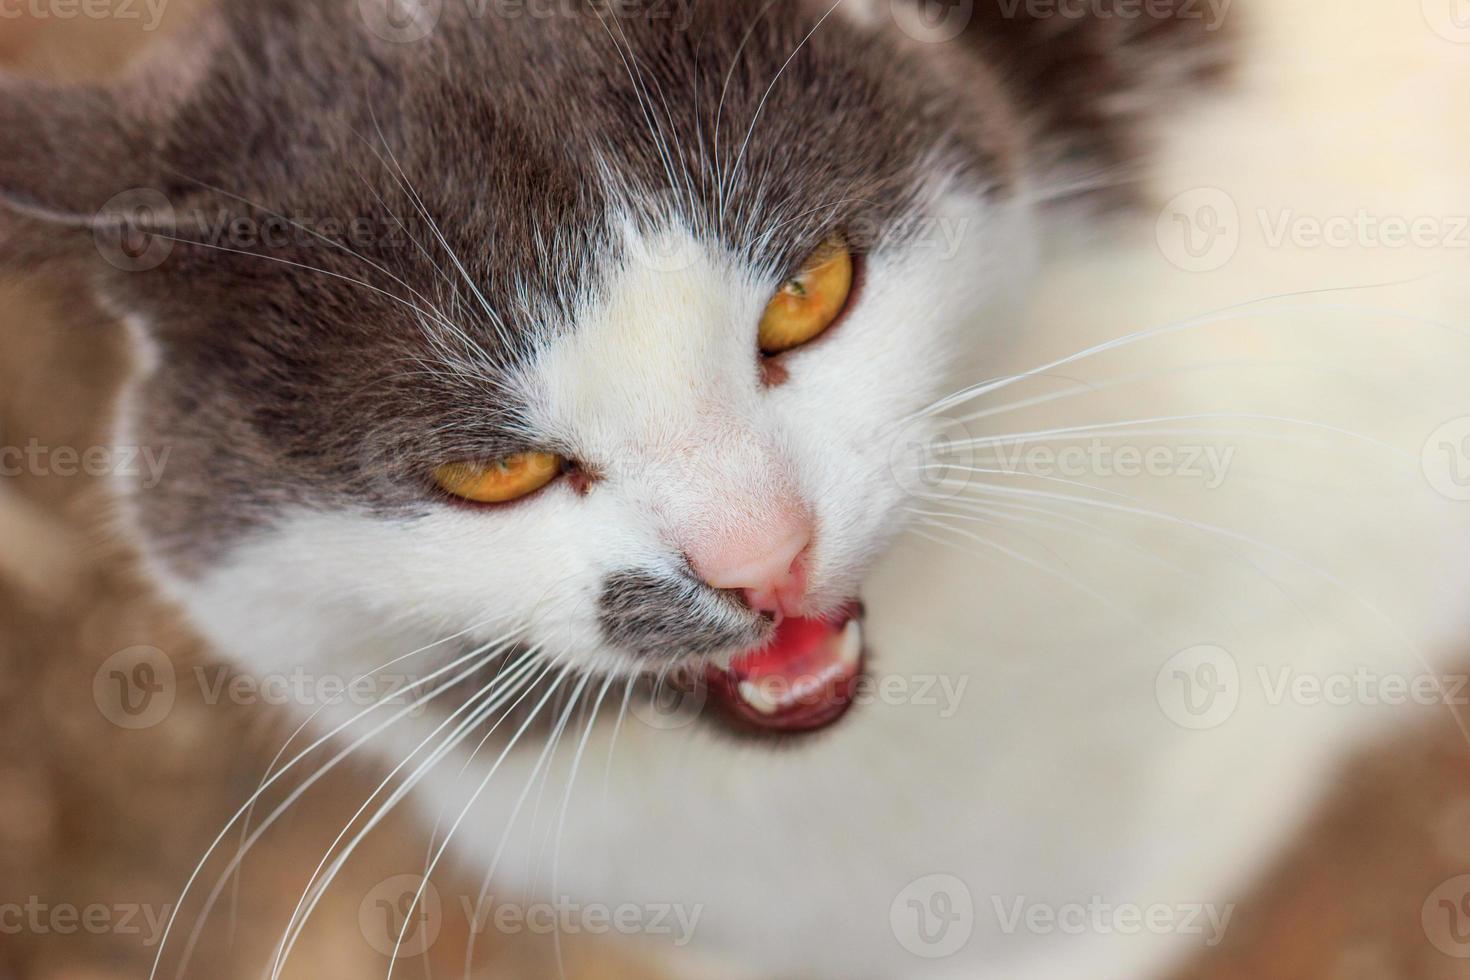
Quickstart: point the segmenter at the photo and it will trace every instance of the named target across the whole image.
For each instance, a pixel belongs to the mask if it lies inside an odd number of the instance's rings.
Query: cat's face
[[[730,656],[770,642],[776,619],[846,622],[860,600],[863,578],[903,520],[919,413],[938,396],[972,314],[1024,265],[1029,228],[1016,185],[1013,125],[979,69],[835,17],[813,33],[824,9],[714,1],[668,16],[582,16],[503,22],[449,9],[431,36],[407,45],[374,38],[350,5],[259,4],[231,11],[212,53],[148,123],[163,134],[154,153],[118,169],[167,199],[166,258],[125,274],[109,268],[102,292],[143,334],[148,364],[127,404],[129,438],[171,448],[160,484],[131,494],[149,549],[206,630],[245,657],[263,636],[299,637],[298,658],[335,633],[390,620],[486,642],[509,631],[553,660],[620,673]],[[807,258],[835,242],[850,259],[850,280],[809,338],[774,357],[762,352],[762,315]],[[444,468],[530,460],[550,468],[499,503],[473,503],[445,490]]]

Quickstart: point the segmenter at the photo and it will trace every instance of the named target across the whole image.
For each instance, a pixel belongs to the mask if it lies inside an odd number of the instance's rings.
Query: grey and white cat
[[[1286,709],[1215,731],[1190,731],[1160,707],[1172,653],[1186,681],[1223,664],[1200,645],[1238,627],[1227,665],[1245,676],[1287,650],[1353,659],[1304,622],[1383,608],[1418,625],[1414,650],[1459,608],[1442,592],[1346,601],[1335,593],[1343,567],[1281,587],[1281,526],[1205,554],[1153,534],[1077,550],[1054,579],[997,558],[985,524],[1026,525],[1026,501],[966,491],[985,463],[936,462],[930,449],[989,432],[984,396],[1018,380],[1073,370],[1065,347],[1015,368],[1015,351],[1048,350],[1014,327],[1049,221],[1083,219],[1139,157],[1146,128],[1185,91],[1223,69],[1222,41],[1179,0],[1142,19],[1027,12],[1027,5],[975,2],[956,23],[916,4],[706,1],[560,9],[545,17],[500,17],[457,3],[403,9],[345,0],[239,0],[125,84],[108,90],[6,82],[0,92],[1,257],[12,266],[65,262],[136,335],[140,363],[122,405],[120,441],[170,448],[158,486],[121,488],[150,569],[211,641],[248,672],[415,673],[430,713],[330,705],[313,719],[319,737],[363,740],[395,765],[451,849],[430,856],[488,868],[495,888],[686,912],[690,935],[644,937],[677,976],[1150,977],[1187,950],[1228,927],[1228,902],[1317,791],[1344,736]],[[1405,507],[1395,527],[1357,529],[1368,564],[1395,549],[1433,565],[1455,552],[1461,525],[1384,491],[1369,504]],[[833,304],[792,342],[767,337],[773,304],[810,302],[834,253],[846,264]],[[1042,927],[1030,909],[1172,909],[1173,928]],[[1087,563],[1115,584],[1103,598],[1072,586]],[[1346,506],[1319,512],[1326,535],[1350,526]],[[1163,566],[1144,576],[1127,562],[1129,546]],[[1154,504],[1112,495],[1099,505],[1149,512]],[[684,697],[675,711],[650,696],[653,682]],[[1236,516],[1268,512],[1270,495],[1239,503]]]

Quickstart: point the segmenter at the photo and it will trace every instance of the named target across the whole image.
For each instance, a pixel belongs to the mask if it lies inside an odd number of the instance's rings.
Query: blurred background
[[[135,571],[127,544],[115,533],[103,479],[78,469],[0,477],[0,979],[91,980],[146,976],[172,903],[216,832],[259,785],[295,723],[278,704],[209,702],[202,685],[177,683],[169,709],[156,718],[120,717],[101,688],[111,658],[138,647],[161,650],[175,671],[222,671]],[[1224,942],[1185,968],[1178,980],[1272,977],[1312,980],[1437,980],[1470,976],[1470,960],[1448,954],[1427,935],[1420,911],[1442,883],[1470,870],[1470,751],[1448,712],[1440,712],[1362,751],[1342,772],[1335,791],[1254,892],[1240,899]],[[1213,116],[1191,145],[1201,158],[1232,141],[1263,157],[1291,155],[1288,143],[1272,139],[1273,126],[1307,133],[1323,158],[1347,154],[1371,186],[1445,195],[1444,174],[1463,180],[1470,104],[1470,7],[1454,0],[1375,0],[1354,4],[1285,0],[1254,5],[1244,86],[1271,90],[1275,117]],[[127,354],[119,327],[79,301],[69,283],[38,277],[0,287],[0,446],[97,447],[108,446],[111,403]],[[186,976],[259,977],[259,951],[271,948],[328,843],[380,777],[366,761],[353,771],[335,772],[255,846],[203,925]],[[108,7],[0,2],[0,68],[53,79],[97,79],[119,71],[149,43],[187,26],[197,0]],[[400,815],[350,864],[303,936],[291,975],[324,979],[381,975],[387,960],[376,910],[400,900],[391,883],[423,866],[425,833]],[[458,882],[452,870],[435,876],[442,909],[425,953],[400,961],[398,976],[459,976],[468,924],[458,910],[480,889],[477,875]],[[529,978],[558,973],[547,936],[482,936],[475,976]],[[564,943],[568,978],[652,977],[626,945],[570,937]],[[1284,163],[1303,186],[1315,186],[1317,173]],[[1434,160],[1429,183],[1407,160]],[[183,935],[195,927],[197,907],[180,916]],[[1462,251],[1447,260],[1464,276],[1470,269]],[[1307,282],[1328,275],[1308,257]],[[1381,268],[1383,280],[1421,270]]]

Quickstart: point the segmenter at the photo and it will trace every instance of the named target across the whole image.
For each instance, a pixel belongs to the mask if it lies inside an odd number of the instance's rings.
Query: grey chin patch
[[[640,570],[629,570],[608,575],[599,597],[599,622],[606,643],[640,658],[671,659],[690,656],[710,656],[754,646],[766,639],[771,628],[768,621],[755,615],[734,600],[685,577]]]

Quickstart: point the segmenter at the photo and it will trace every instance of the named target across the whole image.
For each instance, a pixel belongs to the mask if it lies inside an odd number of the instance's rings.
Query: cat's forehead
[[[757,6],[738,0],[631,0],[616,7],[573,5],[544,18],[497,18],[494,5],[445,4],[433,32],[412,41],[384,39],[369,28],[357,0],[315,4],[264,0],[225,7],[230,25],[208,67],[173,113],[161,140],[159,178],[192,218],[187,230],[218,240],[232,217],[278,214],[312,228],[365,226],[368,238],[345,237],[355,257],[294,233],[269,250],[278,267],[213,252],[196,263],[174,260],[165,269],[203,288],[227,289],[244,314],[272,317],[286,304],[302,317],[351,318],[363,326],[399,319],[343,309],[341,279],[391,273],[389,291],[424,303],[454,304],[449,318],[486,333],[487,345],[573,324],[578,306],[630,259],[626,227],[631,221],[653,237],[670,226],[686,230],[768,278],[781,276],[831,230],[840,229],[859,253],[901,240],[913,209],[939,177],[960,173],[984,188],[1006,187],[1013,164],[1005,115],[980,80],[945,76],[935,53],[921,57],[802,3]],[[333,272],[337,289],[291,282],[288,298],[255,288],[275,277],[298,276],[302,265]]]
[[[503,17],[495,5],[444,4],[431,33],[411,40],[385,37],[363,13],[375,0],[308,5],[266,0],[230,6],[230,46],[174,121],[165,158],[174,173],[300,213],[324,212],[414,226],[456,248],[468,268],[517,292],[506,308],[531,298],[563,305],[593,254],[618,257],[621,223],[630,218],[656,227],[673,219],[763,269],[780,271],[833,227],[842,226],[856,248],[866,251],[890,237],[940,162],[970,171],[978,183],[1002,187],[1010,181],[1009,135],[998,104],[978,82],[965,89],[935,69],[935,52],[922,57],[804,3],[755,5],[739,0],[628,0],[624,3],[558,6],[550,17]]]

